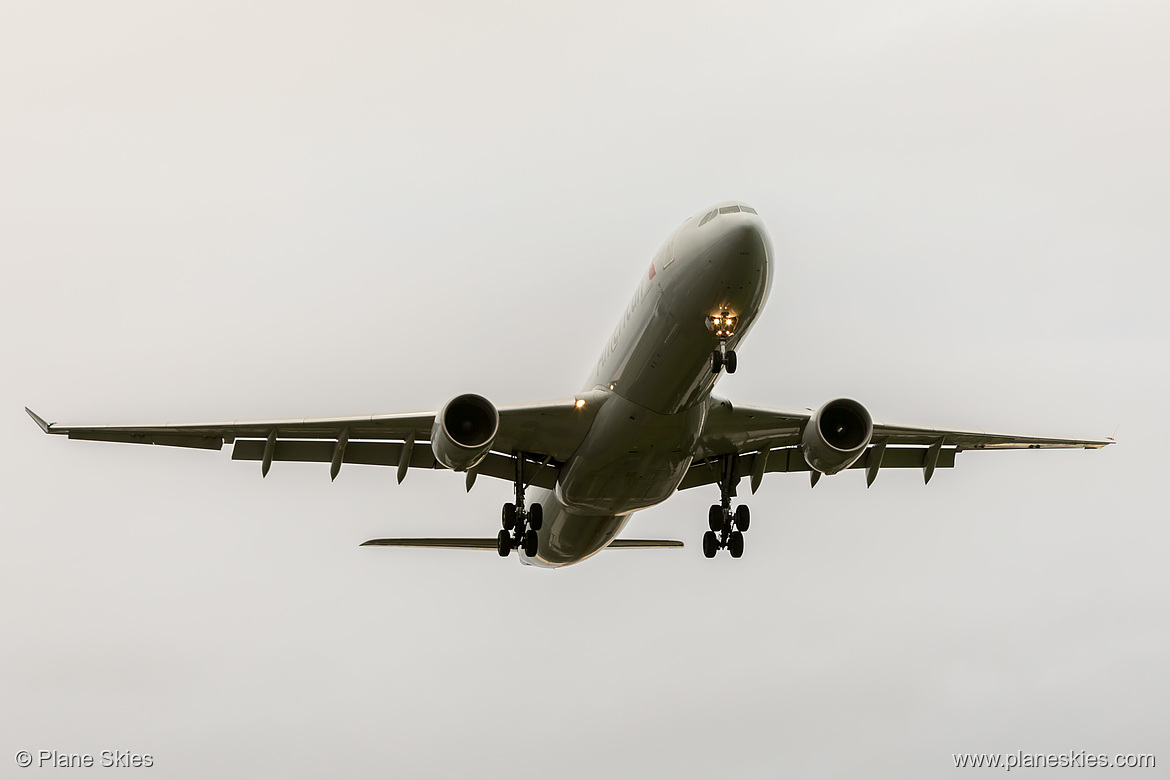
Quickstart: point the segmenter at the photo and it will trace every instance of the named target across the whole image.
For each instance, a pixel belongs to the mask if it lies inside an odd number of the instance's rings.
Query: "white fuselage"
[[[544,517],[536,556],[520,556],[525,563],[553,568],[578,562],[605,548],[625,526],[633,512],[660,503],[674,493],[691,463],[706,419],[710,393],[719,375],[711,370],[711,354],[720,341],[706,326],[708,316],[726,311],[739,318],[733,334],[726,341],[731,350],[747,333],[766,300],[771,284],[771,242],[758,215],[745,211],[722,213],[700,225],[715,206],[689,219],[667,239],[649,267],[584,387],[601,403],[589,433],[571,459],[562,467],[555,491],[532,489],[528,500],[543,505]],[[725,209],[747,205],[730,202],[719,205]]]

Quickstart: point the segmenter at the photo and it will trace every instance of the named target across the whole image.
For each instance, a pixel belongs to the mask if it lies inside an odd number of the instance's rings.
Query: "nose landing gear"
[[[702,546],[705,558],[714,558],[720,549],[728,549],[733,559],[742,557],[744,550],[744,533],[750,527],[750,509],[744,504],[732,511],[731,500],[736,494],[736,487],[740,477],[734,476],[734,465],[735,455],[723,457],[721,467],[722,473],[719,483],[721,491],[721,503],[711,506],[709,512],[709,530],[704,533]]]
[[[712,373],[718,374],[720,369],[725,367],[729,374],[734,374],[737,366],[737,357],[735,351],[726,349],[726,342],[721,341],[720,347],[712,352],[711,359],[711,363]]]
[[[727,341],[733,335],[738,319],[727,310],[723,310],[718,313],[708,316],[705,322],[707,329],[719,339],[719,347],[712,352],[711,359],[711,369],[713,374],[718,374],[721,369],[725,367],[729,375],[735,373],[737,366],[737,357],[735,351],[727,349]]]

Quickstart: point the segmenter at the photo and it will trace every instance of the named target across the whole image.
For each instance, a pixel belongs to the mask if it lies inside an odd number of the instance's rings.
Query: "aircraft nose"
[[[696,277],[696,289],[714,293],[717,299],[712,303],[704,301],[699,308],[711,306],[739,312],[755,311],[769,291],[771,278],[769,271],[772,251],[770,240],[760,217],[752,213],[733,213],[719,215],[708,227],[715,228],[708,234],[711,242],[700,256],[708,261],[695,269],[701,269],[701,277]]]
[[[767,241],[761,221],[757,216],[746,214],[725,215],[718,242],[725,256],[732,258],[738,257],[760,259],[766,256]]]

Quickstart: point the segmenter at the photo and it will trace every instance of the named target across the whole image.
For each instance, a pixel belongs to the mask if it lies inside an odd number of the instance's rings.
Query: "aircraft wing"
[[[800,444],[805,425],[814,413],[810,410],[790,410],[735,404],[725,400],[715,399],[700,440],[699,453],[680,486],[681,489],[718,482],[729,456],[735,477],[751,476],[753,493],[757,488],[764,473],[802,471],[812,471],[804,459]],[[1077,448],[1098,449],[1113,443],[1112,439],[1055,438],[935,427],[874,420],[872,443],[865,452],[849,469],[865,469],[871,484],[879,468],[921,468],[928,482],[935,469],[953,467],[956,453],[964,450]]]
[[[408,468],[443,468],[434,458],[429,442],[436,412],[339,417],[223,422],[137,424],[130,425],[50,423],[26,408],[44,432],[76,439],[220,450],[225,443],[233,445],[233,460],[263,461],[265,474],[273,461],[333,462],[333,477],[343,462],[399,467],[399,482]],[[555,485],[558,468],[573,454],[585,436],[602,401],[586,393],[572,398],[499,408],[500,428],[490,453],[472,472],[511,480],[515,478],[517,452],[525,462],[525,478],[528,484],[550,488]],[[468,489],[475,475],[469,475]]]

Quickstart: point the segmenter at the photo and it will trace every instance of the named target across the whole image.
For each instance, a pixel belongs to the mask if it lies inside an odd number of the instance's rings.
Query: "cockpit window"
[[[720,215],[743,212],[758,215],[758,212],[753,208],[749,206],[731,205],[717,208],[706,214],[699,223],[699,227],[703,225]]]

